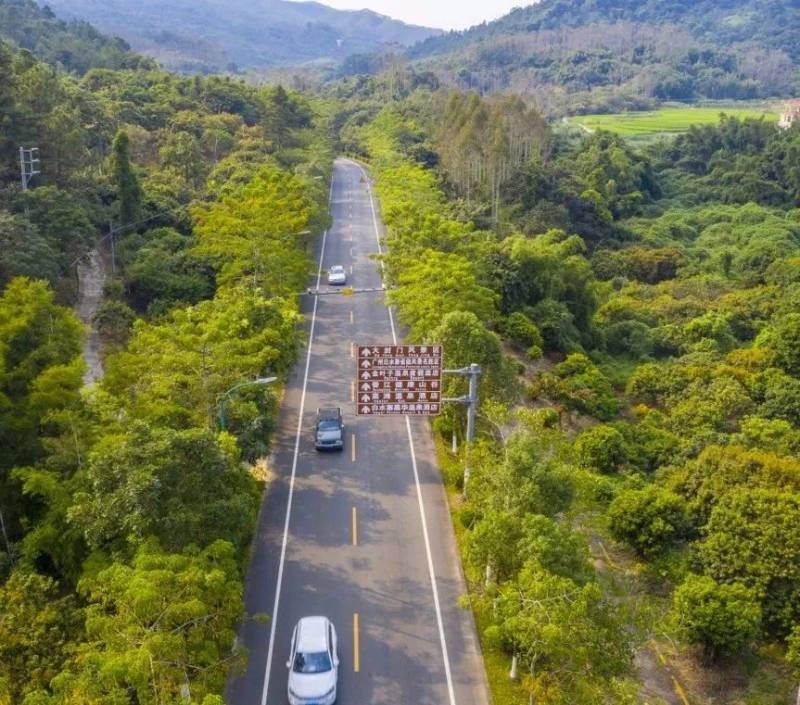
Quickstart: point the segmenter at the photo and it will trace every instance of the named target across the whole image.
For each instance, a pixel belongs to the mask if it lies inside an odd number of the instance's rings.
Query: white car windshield
[[[334,419],[320,419],[318,426],[319,431],[331,431],[339,429],[339,422]]]
[[[293,667],[294,673],[309,674],[314,674],[327,672],[331,670],[331,662],[328,653],[324,652],[305,653],[297,652]]]
[[[335,266],[330,269],[332,274],[340,274],[344,272],[344,268],[340,266]]]

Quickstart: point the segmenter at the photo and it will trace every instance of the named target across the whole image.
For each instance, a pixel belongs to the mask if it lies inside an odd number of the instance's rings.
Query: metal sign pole
[[[472,443],[474,439],[477,408],[479,403],[478,390],[478,381],[482,370],[478,364],[472,363],[469,367],[456,370],[444,370],[444,374],[456,374],[469,377],[469,393],[467,397],[444,399],[442,401],[459,403],[468,406],[467,433],[465,455],[465,463],[463,481],[463,498],[467,500],[467,488],[469,483],[471,471],[469,463],[469,456]]]
[[[467,405],[468,416],[463,487],[463,495],[466,500],[470,475],[469,456],[471,445],[474,439],[478,404],[478,383],[481,372],[480,366],[474,363],[462,369],[442,370],[443,350],[441,345],[358,345],[357,349],[357,376],[353,383],[356,416],[412,415],[435,416],[441,412],[441,403],[446,401]],[[454,374],[469,377],[469,391],[466,397],[447,399],[441,397],[442,374]],[[453,447],[456,447],[454,431]]]

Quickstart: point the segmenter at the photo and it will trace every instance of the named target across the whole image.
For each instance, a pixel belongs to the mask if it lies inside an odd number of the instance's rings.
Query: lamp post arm
[[[269,384],[276,381],[277,377],[269,377],[240,383],[227,390],[221,397],[219,403],[219,415],[220,431],[226,431],[226,404],[229,397],[233,392],[243,387],[252,386],[260,386]]]

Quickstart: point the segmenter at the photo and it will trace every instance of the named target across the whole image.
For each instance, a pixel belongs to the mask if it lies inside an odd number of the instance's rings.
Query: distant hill
[[[136,50],[151,56],[169,68],[182,71],[220,71],[234,64],[239,68],[295,64],[326,59],[341,60],[352,54],[378,51],[390,46],[402,48],[441,32],[433,29],[408,25],[371,11],[339,11],[316,2],[291,2],[287,0],[49,0],[49,4],[60,17],[85,19],[103,30],[121,36]]]
[[[495,21],[478,25],[465,31],[446,33],[419,43],[409,53],[415,58],[448,52],[482,39],[504,35],[587,26],[603,23],[622,22],[676,25],[692,34],[695,38],[723,46],[739,43],[751,43],[783,51],[796,60],[800,59],[800,6],[796,0],[543,0],[536,4],[517,8]]]
[[[463,31],[431,37],[408,49],[407,58],[442,75],[453,85],[481,90],[510,90],[551,93],[557,88],[563,91],[555,99],[590,109],[603,101],[622,96],[651,98],[659,100],[750,99],[784,96],[800,91],[800,2],[796,0],[542,0],[537,4],[518,8],[498,20]]]
[[[134,67],[148,61],[131,52],[128,45],[124,40],[104,34],[85,21],[77,20],[66,22],[57,18],[49,8],[41,7],[31,0],[0,0],[0,39],[4,39],[21,48],[29,50],[42,60],[52,65],[59,65],[67,70],[82,73],[94,67],[117,68]]]

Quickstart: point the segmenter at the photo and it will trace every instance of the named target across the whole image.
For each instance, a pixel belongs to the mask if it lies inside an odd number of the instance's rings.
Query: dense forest
[[[38,59],[52,65],[58,65],[69,71],[83,73],[90,68],[104,67],[109,68],[134,68],[147,65],[154,69],[155,64],[141,56],[134,54],[123,40],[105,35],[85,21],[75,20],[68,22],[58,19],[47,6],[40,7],[32,0],[0,0],[0,37],[23,49],[33,52]]]
[[[563,705],[655,701],[662,695],[648,677],[648,662],[666,653],[681,675],[691,672],[698,701],[776,705],[793,700],[800,674],[800,130],[734,117],[640,149],[607,132],[569,137],[521,97],[445,90],[439,73],[410,71],[387,56],[380,76],[348,76],[315,94],[252,86],[226,77],[177,77],[79,22],[65,24],[27,4],[0,2],[9,41],[0,46],[0,703],[221,703],[225,679],[247,656],[233,638],[243,614],[243,576],[264,476],[258,461],[269,451],[279,389],[252,386],[229,400],[227,432],[218,429],[219,397],[235,384],[269,375],[285,380],[303,343],[297,295],[308,281],[313,236],[327,225],[327,186],[334,154],[348,153],[370,164],[388,234],[382,261],[393,304],[409,341],[443,344],[448,369],[476,362],[482,367],[477,441],[465,446],[463,409],[450,407],[434,424],[469,589],[462,606],[474,612],[495,702]],[[111,273],[93,322],[101,334],[104,375],[96,385],[84,386],[86,330],[74,312],[77,264],[97,247]],[[18,147],[39,147],[40,168],[25,192],[19,186]],[[535,41],[561,46],[581,38],[545,23]],[[659,3],[646,3],[622,22],[649,22]],[[684,36],[651,29],[640,31],[659,46]],[[464,380],[448,381],[447,397],[465,394]],[[615,24],[622,45],[634,25]],[[717,48],[697,61],[717,61]],[[692,24],[692,41],[707,41]]]
[[[395,290],[390,294],[411,341],[444,343],[447,367],[481,363],[480,441],[452,456],[450,435],[464,437],[462,411],[447,410],[436,423],[467,575],[488,671],[497,703],[632,703],[643,693],[658,697],[638,670],[654,642],[696,676],[694,696],[719,702],[792,703],[800,674],[800,506],[797,493],[800,474],[800,369],[796,357],[800,324],[795,297],[800,291],[800,134],[762,121],[725,118],[718,127],[695,128],[680,137],[637,151],[613,134],[601,132],[567,141],[517,98],[413,90],[386,105],[395,88],[375,80],[369,99],[363,82],[349,84],[358,96],[340,131],[343,148],[370,160],[389,233],[384,263]],[[448,397],[466,393],[461,382],[451,382]],[[512,659],[520,672],[516,684],[507,677]]]
[[[800,57],[797,42],[800,18],[796,4],[788,0],[699,0],[689,3],[664,0],[545,0],[518,7],[498,20],[481,24],[463,32],[453,32],[421,42],[412,49],[412,55],[419,57],[444,52],[471,42],[503,34],[524,33],[572,27],[582,27],[601,23],[621,21],[639,23],[680,25],[694,36],[724,46],[740,43],[749,43],[782,51],[796,59]]]
[[[167,68],[183,72],[214,72],[310,62],[336,62],[354,53],[377,51],[386,46],[405,47],[440,31],[408,24],[367,9],[342,10],[314,2],[292,2],[285,0],[265,0],[255,3],[244,0],[207,0],[202,3],[180,0],[165,3],[158,0],[51,0],[50,5],[60,16],[86,19],[105,31],[124,36],[135,49],[154,58]]]
[[[800,9],[790,0],[705,0],[683,3],[660,0],[544,0],[515,10],[494,22],[484,23],[469,30],[432,37],[411,47],[403,56],[421,70],[434,70],[447,85],[465,90],[514,92],[535,95],[541,108],[556,114],[647,108],[652,101],[741,100],[793,95],[800,92],[798,69],[800,38]]]
[[[309,274],[311,237],[325,225],[331,157],[324,104],[280,89],[256,89],[226,78],[179,78],[76,25],[43,21],[36,46],[53,66],[24,49],[0,43],[0,507],[3,523],[0,581],[0,701],[6,703],[219,703],[227,672],[247,656],[233,641],[242,613],[243,575],[262,482],[254,463],[269,447],[277,394],[264,386],[244,389],[227,403],[228,432],[218,432],[218,397],[235,384],[267,375],[283,376],[293,365],[301,338],[297,295]],[[112,268],[95,321],[103,341],[105,375],[97,385],[83,388],[85,328],[70,308],[76,296],[75,265],[97,242]],[[40,164],[26,192],[19,188],[18,146],[39,147]],[[99,49],[76,58],[58,48],[84,41]],[[108,46],[123,53],[122,67],[109,68]]]

